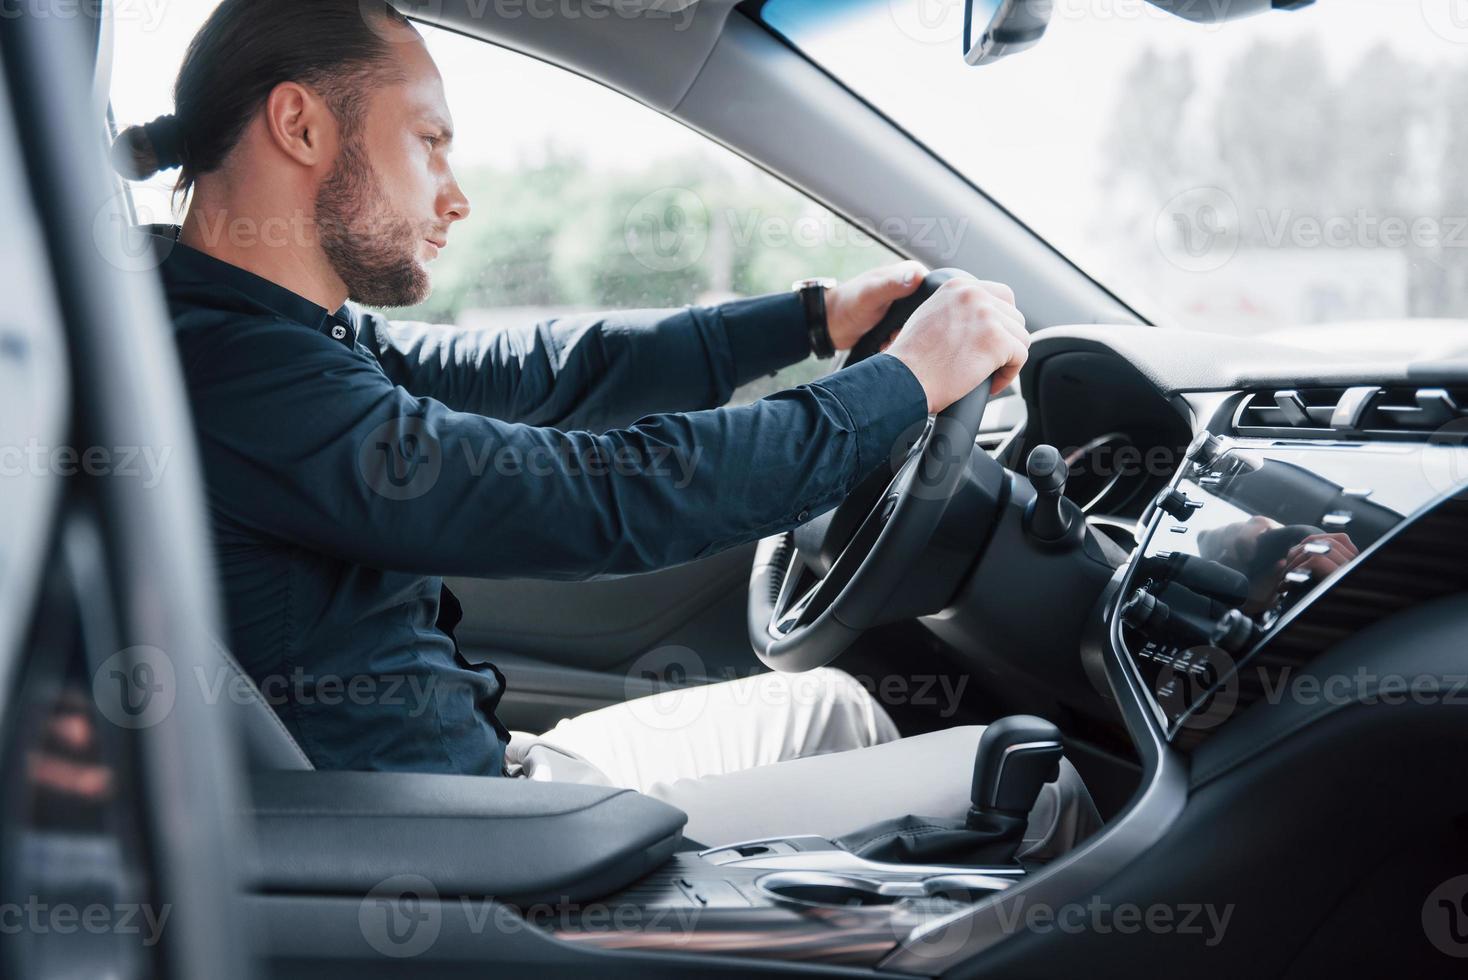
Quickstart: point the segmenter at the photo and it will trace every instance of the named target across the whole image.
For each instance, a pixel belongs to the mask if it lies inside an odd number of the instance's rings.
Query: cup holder
[[[903,895],[883,894],[881,885],[877,882],[852,876],[815,872],[794,871],[774,873],[763,877],[757,883],[764,891],[781,900],[798,904],[828,907],[853,907],[891,905],[899,901]]]
[[[972,874],[938,875],[920,879],[878,881],[860,876],[809,871],[774,872],[757,880],[758,887],[781,902],[820,907],[864,907],[893,905],[905,899],[941,899],[961,903],[974,903],[1007,887],[1011,882],[991,876]]]
[[[1010,883],[990,876],[967,874],[956,874],[931,877],[923,880],[924,894],[931,898],[941,898],[960,903],[967,904],[977,902],[1007,887]]]

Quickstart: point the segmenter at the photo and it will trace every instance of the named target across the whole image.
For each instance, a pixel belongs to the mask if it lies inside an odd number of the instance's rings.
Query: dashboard
[[[1066,494],[1086,511],[1095,531],[1125,527],[1129,555],[1106,599],[1104,641],[1130,670],[1163,738],[1183,749],[1195,746],[1254,701],[1270,696],[1313,656],[1380,617],[1466,584],[1451,542],[1462,539],[1463,486],[1468,480],[1468,367],[1461,363],[1394,364],[1234,338],[1146,328],[1073,328],[1041,332],[1031,350],[1035,368],[1025,391],[1031,425],[1025,444],[1051,443],[1080,465],[1081,483]]]
[[[1090,961],[1103,973],[1159,972],[1185,959],[1210,976],[1287,972],[1293,956],[1334,916],[1344,923],[1335,940],[1356,955],[1346,935],[1391,933],[1386,949],[1410,954],[1422,947],[1419,907],[1456,853],[1444,850],[1448,826],[1461,838],[1468,791],[1442,773],[1457,771],[1465,748],[1462,709],[1461,658],[1468,618],[1468,360],[1401,361],[1233,337],[1145,327],[1054,327],[1035,334],[1022,383],[1024,421],[995,456],[1011,473],[994,518],[968,510],[987,530],[979,557],[948,606],[922,623],[996,690],[1014,691],[1083,739],[1124,733],[1141,778],[1131,796],[1095,837],[994,896],[923,930],[953,942],[947,956],[904,946],[881,965],[931,975],[984,954],[983,976],[1051,975]],[[1004,930],[1027,908],[1096,901],[1133,902],[1147,896],[1208,896],[1237,910],[1227,942],[1203,954],[1168,935],[1138,935],[1119,956],[1098,931],[1056,942]],[[1033,533],[1042,487],[1021,474],[1040,445],[1053,447],[1083,472],[1063,489],[1105,548]],[[1375,875],[1378,868],[1411,869],[1409,885]],[[1343,894],[1359,904],[1360,914],[1340,913]]]
[[[1455,473],[1468,474],[1459,446],[1344,440],[1323,442],[1220,436],[1204,431],[1191,444],[1183,467],[1149,507],[1147,526],[1119,610],[1121,647],[1145,682],[1153,708],[1170,737],[1205,732],[1238,708],[1245,669],[1290,628],[1320,595],[1333,588],[1350,588],[1351,571],[1359,564],[1382,561],[1382,546],[1403,522],[1432,514]],[[1268,689],[1268,678],[1258,678],[1249,695]],[[1344,622],[1325,623],[1336,634]]]

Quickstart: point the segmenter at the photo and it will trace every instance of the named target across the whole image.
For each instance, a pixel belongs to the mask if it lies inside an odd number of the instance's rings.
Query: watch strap
[[[834,357],[835,349],[828,328],[825,298],[826,290],[835,284],[832,279],[808,279],[798,281],[792,286],[799,296],[805,316],[811,349],[815,356],[822,359]]]

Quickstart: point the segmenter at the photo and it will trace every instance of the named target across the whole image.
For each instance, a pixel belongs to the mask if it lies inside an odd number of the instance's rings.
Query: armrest
[[[272,771],[251,775],[255,846],[252,864],[254,886],[261,892],[364,895],[393,874],[417,874],[428,879],[441,896],[490,896],[510,902],[585,901],[622,889],[668,858],[679,843],[687,815],[674,807],[629,790],[590,785],[454,775],[333,771]]]

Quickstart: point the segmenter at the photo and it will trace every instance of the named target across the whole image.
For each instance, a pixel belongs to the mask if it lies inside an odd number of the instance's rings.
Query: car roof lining
[[[583,0],[591,8],[603,8],[600,14],[586,13],[584,17],[547,16],[490,17],[482,0],[441,0],[431,12],[409,11],[413,18],[519,51],[603,83],[665,113],[672,112],[693,85],[720,36],[736,0]]]

